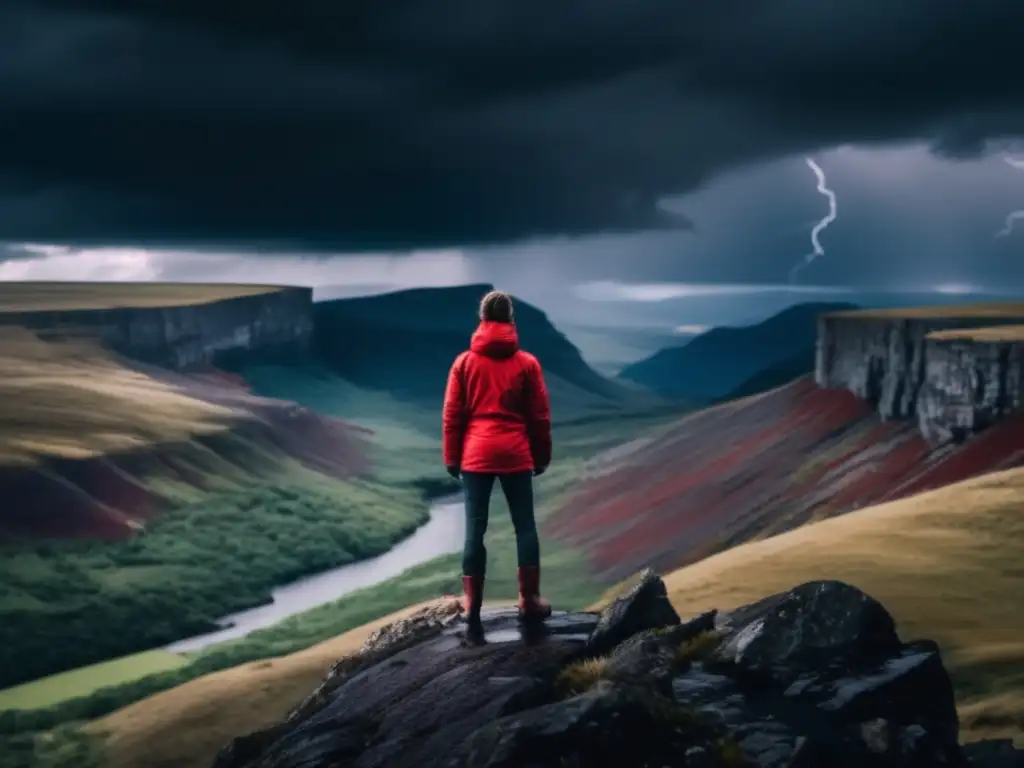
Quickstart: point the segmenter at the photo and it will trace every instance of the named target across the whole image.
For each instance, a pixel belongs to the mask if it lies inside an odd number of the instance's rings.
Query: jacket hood
[[[510,358],[519,348],[519,343],[517,330],[514,324],[483,321],[478,327],[471,337],[470,349],[474,352],[493,358]]]

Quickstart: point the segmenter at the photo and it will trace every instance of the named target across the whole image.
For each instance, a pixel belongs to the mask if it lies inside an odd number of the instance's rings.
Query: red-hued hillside
[[[547,521],[544,533],[586,551],[595,570],[610,581],[619,580],[647,565],[666,571],[691,563],[742,542],[772,535],[813,521],[952,483],[990,471],[1024,465],[1024,413],[1003,421],[964,443],[930,451],[913,422],[881,422],[873,408],[846,391],[818,389],[808,377],[763,394],[691,414],[653,440],[639,444],[633,452],[608,463],[596,459],[580,487]]]
[[[130,536],[173,500],[232,484],[242,486],[297,464],[333,477],[345,477],[368,469],[361,430],[288,402],[253,395],[240,378],[214,370],[189,375],[130,363],[91,343],[78,341],[46,342],[24,331],[7,329],[0,338],[0,518],[0,537],[31,536],[116,539]]]

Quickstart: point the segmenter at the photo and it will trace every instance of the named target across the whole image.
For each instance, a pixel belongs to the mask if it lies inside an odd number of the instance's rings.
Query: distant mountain
[[[813,371],[815,363],[815,351],[814,347],[809,347],[784,360],[772,364],[751,376],[738,387],[725,396],[721,400],[732,400],[768,391],[808,374]]]
[[[579,349],[589,365],[604,375],[614,377],[625,367],[647,357],[665,347],[683,343],[698,334],[685,334],[660,327],[623,327],[615,325],[590,325],[558,321],[558,327]]]
[[[785,376],[791,379],[801,374],[799,370],[790,377],[789,373],[808,361],[807,373],[811,370],[817,329],[817,318],[821,313],[858,308],[849,303],[807,303],[792,306],[758,324],[741,327],[717,327],[695,338],[687,344],[663,349],[650,357],[623,369],[618,378],[639,384],[662,396],[684,398],[694,402],[710,402],[729,396],[749,382],[762,373],[764,381],[774,381],[774,377]]]
[[[318,302],[314,306],[314,348],[320,360],[343,377],[360,386],[386,390],[404,396],[437,403],[442,396],[448,371],[455,357],[468,347],[469,339],[477,324],[476,311],[480,298],[493,287],[484,283],[446,288],[411,289],[371,296]],[[632,389],[605,378],[588,366],[575,346],[555,328],[543,312],[526,302],[515,300],[516,322],[523,347],[537,356],[545,370],[552,396],[567,400],[582,398],[606,400],[611,404],[637,396]]]

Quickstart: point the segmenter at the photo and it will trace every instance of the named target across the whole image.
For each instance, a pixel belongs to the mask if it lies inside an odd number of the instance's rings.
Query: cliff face
[[[918,396],[917,415],[922,434],[931,444],[958,441],[989,426],[1024,406],[1024,340],[1016,341],[979,338],[947,338],[940,334],[925,341],[924,381]]]
[[[816,352],[815,380],[819,387],[846,389],[877,407],[882,419],[906,419],[916,416],[919,395],[925,381],[929,348],[927,342],[928,335],[940,331],[1024,323],[1024,318],[970,316],[894,317],[882,315],[840,313],[820,317]]]
[[[45,334],[67,332],[96,334],[105,345],[121,354],[145,362],[176,369],[207,363],[228,361],[233,357],[254,352],[302,352],[309,348],[313,327],[311,288],[287,287],[269,292],[188,305],[157,307],[125,307],[81,310],[13,312],[0,315],[0,324],[22,326]]]

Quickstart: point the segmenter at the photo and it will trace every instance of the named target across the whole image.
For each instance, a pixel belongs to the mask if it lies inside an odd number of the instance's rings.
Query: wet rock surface
[[[510,768],[514,766],[757,766],[762,768],[957,767],[1018,768],[1020,755],[1005,742],[982,742],[961,749],[952,687],[936,645],[928,641],[902,642],[885,607],[855,588],[839,582],[814,582],[725,614],[707,613],[682,621],[668,602],[661,580],[652,573],[600,615],[556,613],[542,624],[520,624],[513,609],[484,611],[481,628],[470,629],[449,603],[441,603],[374,635],[359,653],[338,663],[322,685],[281,724],[235,740],[222,751],[214,768],[358,768],[430,766]]]

